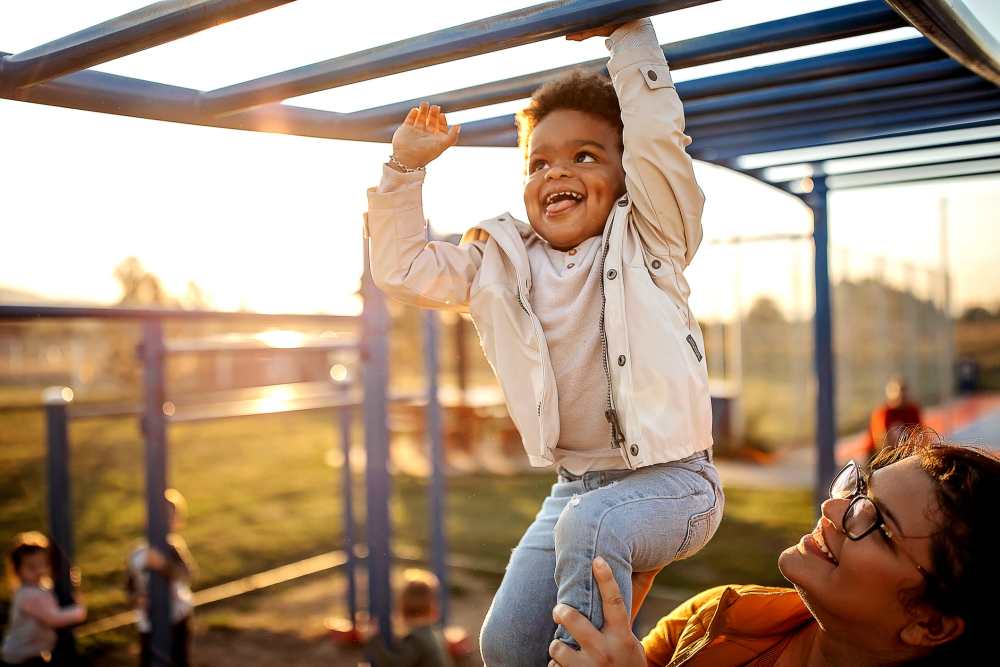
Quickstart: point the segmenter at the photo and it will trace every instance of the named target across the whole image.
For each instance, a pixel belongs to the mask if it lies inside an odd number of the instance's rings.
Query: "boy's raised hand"
[[[398,162],[407,167],[415,169],[425,166],[435,159],[447,149],[457,143],[460,132],[460,125],[448,126],[444,115],[437,105],[429,106],[427,102],[422,102],[418,108],[411,109],[403,123],[395,132],[392,139],[393,154]]]

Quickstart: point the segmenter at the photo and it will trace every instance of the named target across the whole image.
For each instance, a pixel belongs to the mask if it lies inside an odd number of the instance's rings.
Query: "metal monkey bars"
[[[801,198],[814,215],[815,268],[818,488],[822,490],[834,471],[834,388],[828,247],[827,198],[829,190],[1000,173],[1000,44],[961,3],[938,0],[869,0],[662,45],[673,70],[914,25],[926,36],[680,82],[675,86],[685,105],[693,157],[733,168]],[[585,0],[549,2],[212,90],[203,91],[95,71],[89,67],[283,4],[289,0],[166,0],[15,55],[0,52],[0,98],[173,122],[325,138],[385,142],[414,99],[342,114],[286,104],[282,101],[304,94],[557,37],[600,25],[689,8],[717,0]],[[388,511],[389,479],[381,436],[367,458],[369,596],[371,609],[389,635],[389,556]],[[559,68],[424,96],[449,112],[525,98],[540,84],[567,68]],[[512,115],[465,123],[461,145],[512,146],[517,142]],[[385,359],[365,370],[366,432],[385,432]],[[832,158],[900,157],[902,165],[831,171]],[[167,641],[162,610],[154,615],[154,643]],[[150,523],[150,543],[162,544],[166,525],[159,519]],[[163,491],[163,470],[149,469],[150,493]],[[383,318],[371,310],[368,320],[375,331],[383,331]],[[149,411],[158,410],[155,385],[146,401]],[[579,64],[586,69],[603,70],[603,59]],[[165,432],[157,428],[146,434],[165,444]],[[969,156],[942,153],[940,148],[965,149]],[[787,166],[810,177],[789,180]],[[158,360],[150,356],[146,364],[156,372]]]

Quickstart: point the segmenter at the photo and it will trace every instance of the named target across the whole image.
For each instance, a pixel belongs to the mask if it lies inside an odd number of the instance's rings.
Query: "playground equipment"
[[[663,45],[673,70],[912,25],[931,38],[920,37],[677,83],[676,87],[685,104],[694,157],[735,169],[798,197],[813,212],[815,310],[814,325],[819,490],[834,474],[834,391],[827,207],[830,190],[1000,173],[1000,45],[960,3],[937,0],[872,0]],[[284,0],[173,0],[153,5],[16,55],[0,54],[0,97],[114,114],[210,126],[350,140],[386,141],[413,99],[347,114],[283,105],[282,99],[570,34],[590,27],[688,8],[716,0],[584,0],[546,3],[210,91],[201,91],[93,71],[86,68],[281,4]],[[365,309],[365,429],[368,446],[367,467],[369,602],[389,636],[389,544],[386,416],[386,315],[372,289]],[[77,310],[79,316],[137,317],[145,322],[146,426],[151,544],[162,544],[165,528],[160,504],[166,443],[162,396],[162,317],[193,316],[154,312],[98,315]],[[524,98],[541,82],[559,73],[555,69],[426,96],[449,112]],[[514,146],[516,136],[512,115],[465,123],[461,145]],[[163,582],[154,589],[154,646],[167,645]],[[868,157],[876,155],[897,157],[906,165],[871,168],[838,164],[834,157]],[[0,317],[72,316],[74,311],[3,308]],[[926,149],[943,147],[976,149],[975,157],[955,159]],[[602,69],[603,62],[582,63],[583,68]]]

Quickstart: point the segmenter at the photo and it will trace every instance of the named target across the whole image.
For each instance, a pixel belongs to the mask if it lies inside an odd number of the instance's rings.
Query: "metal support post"
[[[829,266],[828,193],[825,176],[814,178],[812,192],[803,198],[813,214],[814,267],[815,295],[814,346],[816,381],[816,430],[817,456],[816,498],[819,503],[826,497],[826,491],[835,473],[835,440],[836,436],[834,367],[833,358],[831,288]]]
[[[439,607],[442,626],[447,624],[449,600],[446,563],[445,508],[444,448],[441,406],[439,400],[438,374],[439,370],[439,319],[437,313],[429,311],[424,314],[425,330],[424,342],[425,350],[425,371],[427,375],[427,429],[430,448],[431,478],[429,503],[431,535],[431,566],[440,583],[440,594]]]
[[[351,457],[352,433],[352,411],[349,405],[343,405],[338,410],[340,439],[342,444],[343,458],[341,473],[341,481],[343,505],[344,550],[346,554],[345,573],[347,580],[347,600],[349,616],[352,628],[355,625],[358,611],[357,602],[355,537]],[[341,388],[345,399],[349,398],[349,385],[345,383]]]
[[[165,352],[162,322],[152,317],[142,323],[142,342],[140,350],[143,367],[144,389],[144,414],[142,418],[142,428],[145,440],[147,532],[147,545],[164,553],[168,552],[167,537],[169,530],[165,497],[167,464],[166,420],[163,409],[165,398],[165,384],[164,380]],[[152,667],[169,667],[172,663],[170,656],[171,636],[169,582],[161,573],[150,571],[149,592],[149,615],[151,626]]]
[[[364,429],[366,446],[366,517],[368,556],[369,613],[377,619],[380,634],[388,643],[392,641],[390,570],[390,516],[389,512],[390,478],[388,470],[389,440],[387,417],[388,356],[389,352],[388,340],[389,318],[383,295],[375,286],[371,275],[365,238],[365,261],[362,279],[362,294],[364,302],[362,318],[362,337]]]
[[[73,587],[70,570],[74,557],[74,545],[71,512],[71,494],[69,468],[69,451],[67,406],[73,399],[73,392],[69,387],[48,387],[43,393],[43,398],[46,420],[47,454],[47,476],[49,531],[52,545],[52,569],[56,596],[60,606],[65,607],[74,604]],[[53,655],[53,664],[72,665],[77,656],[75,637],[72,628],[63,628],[57,631],[57,642]]]

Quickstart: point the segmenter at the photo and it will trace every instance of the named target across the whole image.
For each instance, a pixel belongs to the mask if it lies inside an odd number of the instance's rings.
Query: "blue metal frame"
[[[550,2],[211,91],[201,91],[98,72],[84,68],[283,3],[279,0],[175,0],[159,3],[20,54],[0,53],[0,98],[200,125],[364,141],[388,141],[394,125],[415,99],[346,114],[280,104],[290,97],[572,33],[586,28],[699,5],[713,0],[586,0]],[[869,139],[932,135],[946,130],[1000,126],[1000,98],[995,89],[970,76],[966,67],[994,83],[1000,80],[997,54],[983,54],[968,40],[940,0],[888,0],[948,52],[944,53],[924,37],[681,82],[676,87],[686,106],[694,156],[738,169],[737,159],[750,154],[826,146]],[[387,312],[367,273],[362,287],[365,297],[365,425],[368,450],[366,481],[370,605],[385,635],[391,638],[389,577],[388,444],[386,421]],[[897,27],[904,22],[880,2],[870,1],[691,39],[663,46],[675,69]],[[913,168],[824,177],[818,165],[812,191],[801,198],[813,210],[815,247],[818,488],[833,474],[834,384],[828,245],[827,201],[829,188],[902,182]],[[205,316],[167,311],[99,312],[83,308],[48,309],[46,317],[127,317],[143,321],[146,395],[144,425],[147,443],[147,497],[150,544],[164,546],[163,494],[167,439],[163,411],[163,318]],[[524,97],[539,83],[565,70],[561,68],[430,96],[449,112]],[[511,146],[517,142],[511,115],[466,123],[462,145]],[[444,509],[439,413],[429,407],[428,420],[438,435],[432,437],[432,510],[439,521]],[[997,172],[995,161],[951,159],[939,162],[933,179]],[[154,576],[154,639],[158,664],[163,664],[165,585]],[[440,523],[434,526],[435,566],[443,580],[444,530]],[[426,355],[429,367],[436,368],[435,325],[428,319]],[[0,317],[16,316],[17,308],[0,306]],[[962,139],[935,145],[972,145],[979,141]],[[220,317],[264,319],[257,315],[225,314]],[[744,173],[763,179],[763,170],[743,169]],[[40,309],[22,308],[24,316],[38,316]],[[582,67],[601,69],[604,62],[590,61]],[[436,401],[436,386],[431,382],[429,402]],[[872,149],[871,154],[893,152],[891,148]],[[791,192],[789,183],[770,183]],[[904,111],[918,99],[923,106]]]

